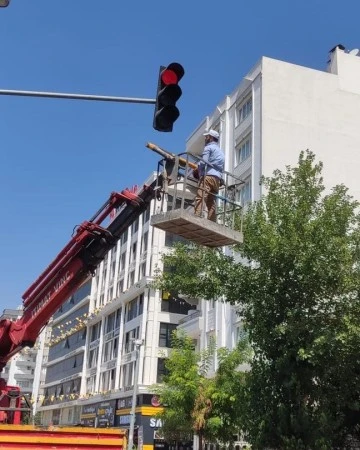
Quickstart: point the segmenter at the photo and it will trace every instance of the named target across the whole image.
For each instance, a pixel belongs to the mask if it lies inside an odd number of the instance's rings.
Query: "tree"
[[[162,420],[162,433],[167,441],[182,441],[191,440],[194,432],[199,438],[199,449],[201,450],[205,439],[214,442],[219,441],[224,443],[233,441],[234,430],[240,428],[239,415],[233,414],[240,404],[243,384],[234,382],[245,375],[233,371],[238,365],[247,361],[246,343],[231,352],[224,349],[218,350],[220,362],[219,369],[214,378],[208,378],[209,367],[215,350],[214,345],[210,345],[205,351],[199,352],[194,351],[193,341],[190,337],[178,332],[173,332],[172,350],[165,364],[167,371],[162,384],[154,387],[155,392],[159,395],[161,403],[166,406],[159,416]],[[228,389],[235,384],[236,390]]]
[[[159,395],[161,403],[165,406],[164,410],[159,415],[162,421],[162,433],[167,441],[176,441],[191,440],[193,431],[199,433],[200,449],[202,443],[204,424],[200,415],[200,400],[199,396],[200,392],[202,397],[207,396],[205,375],[207,366],[208,355],[196,353],[194,350],[193,340],[189,337],[177,332],[173,332],[172,337],[172,349],[169,358],[167,358],[165,363],[166,373],[164,377],[163,384],[155,387],[155,391]]]
[[[179,245],[173,253],[164,257],[164,262],[170,270],[158,278],[157,285],[168,290],[195,297],[209,299],[224,297],[228,302],[241,305],[241,313],[254,353],[251,372],[247,378],[247,392],[244,403],[247,433],[254,448],[325,449],[346,446],[348,436],[359,437],[360,409],[360,343],[359,256],[360,242],[358,206],[343,185],[336,186],[326,195],[321,175],[322,163],[316,163],[314,153],[301,152],[297,166],[275,171],[273,177],[262,180],[267,195],[249,207],[244,217],[244,243],[236,248],[241,258],[241,263],[217,250]]]
[[[211,414],[208,418],[206,429],[206,433],[208,441],[230,444],[234,442],[234,434],[238,433],[243,434],[245,423],[244,409],[243,407],[247,394],[246,384],[248,373],[239,369],[239,365],[249,364],[252,354],[246,338],[240,341],[235,349],[231,350],[225,348],[221,348],[217,350],[218,367],[213,380],[213,389],[211,395],[211,403],[212,407]]]

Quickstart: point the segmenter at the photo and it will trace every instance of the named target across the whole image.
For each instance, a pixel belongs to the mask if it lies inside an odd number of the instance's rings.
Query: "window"
[[[112,341],[109,341],[104,344],[102,356],[102,363],[106,362],[110,360],[111,360],[111,347]]]
[[[147,232],[145,233],[144,234],[142,238],[141,249],[141,254],[147,251],[148,241],[148,232]]]
[[[104,301],[105,297],[103,293],[101,296],[100,294],[99,305],[99,306],[103,306],[104,305]]]
[[[73,382],[69,382],[64,384],[65,387],[64,392],[65,390],[65,395],[67,395],[67,396],[71,393],[73,386]]]
[[[115,321],[114,328],[115,330],[119,328],[120,327],[121,315],[121,311],[122,311],[120,307],[117,311],[116,309],[115,316]]]
[[[252,110],[252,98],[250,97],[242,103],[238,110],[237,116],[238,120],[238,124],[240,124],[242,122],[251,114]]]
[[[241,206],[245,207],[244,206],[251,201],[251,178],[249,179],[247,179],[243,185],[240,188],[238,195],[238,200]]]
[[[110,282],[113,280],[115,273],[115,267],[116,263],[114,260],[111,264],[110,271],[110,278],[109,276]]]
[[[59,397],[60,395],[64,395],[63,385],[61,384],[57,386],[56,389],[56,397]]]
[[[98,322],[90,328],[90,336],[91,334],[90,342],[92,342],[98,339],[100,335],[100,332],[101,324],[102,323]]]
[[[234,339],[235,337],[235,343],[237,343],[243,340],[247,337],[247,333],[244,329],[243,325],[241,324],[240,324],[236,326],[234,335],[235,333]]]
[[[118,343],[118,338],[115,338],[105,343],[103,347],[102,362],[103,363],[115,359],[117,355]]]
[[[140,331],[140,327],[136,327],[125,334],[124,347],[124,353],[129,353],[133,351],[134,349],[134,340],[138,339],[139,337]]]
[[[87,330],[88,329],[84,328],[81,334],[81,340],[85,340],[86,338]]]
[[[106,317],[106,333],[107,333],[111,332],[114,328],[115,316],[115,312]]]
[[[121,254],[119,268],[119,272],[123,271],[125,269],[126,253],[127,252],[124,252]]]
[[[63,340],[62,347],[67,349],[70,348],[70,343],[68,338],[67,338]]]
[[[55,409],[54,411],[53,409],[52,416],[52,424],[55,425],[59,425],[60,419],[60,409]]]
[[[157,383],[161,383],[163,380],[164,375],[166,375],[167,371],[165,365],[166,359],[164,358],[158,358],[157,371]]]
[[[79,393],[80,389],[81,379],[78,379],[74,380],[72,388],[72,392],[75,393]]]
[[[115,369],[113,369],[102,373],[101,376],[101,382],[100,390],[104,391],[108,391],[109,390],[114,389],[115,385]]]
[[[139,304],[138,311],[138,315],[141,315],[143,312],[144,296],[144,294],[141,294],[139,297]]]
[[[146,275],[146,262],[143,262],[143,263],[139,265],[139,280]]]
[[[121,237],[121,245],[125,244],[127,242],[128,236],[128,228],[123,234]]]
[[[129,286],[131,287],[135,282],[135,270],[134,270],[130,272],[129,277]]]
[[[133,319],[137,316],[137,301],[138,299],[136,298],[128,303],[127,306],[127,322]]]
[[[134,363],[132,362],[123,366],[123,372],[124,376],[123,383],[124,387],[129,387],[133,385],[133,375],[134,369],[133,371],[134,365]]]
[[[89,351],[88,362],[88,368],[92,368],[97,366],[98,358],[98,347],[96,347],[96,348]]]
[[[134,261],[135,261],[136,257],[137,244],[136,242],[132,244],[131,252],[130,257],[130,263]]]
[[[251,150],[252,144],[252,140],[250,135],[246,137],[245,137],[236,148],[235,155],[236,160],[235,161],[235,165],[239,164],[251,156],[252,148]]]
[[[118,281],[116,291],[116,295],[117,297],[121,295],[120,294],[124,291],[124,278],[123,278]]]
[[[102,281],[101,286],[101,290],[103,290],[105,286],[105,283],[107,274],[107,270],[106,267],[103,273]]]
[[[111,355],[111,359],[113,359],[117,357],[118,343],[118,338],[115,338],[112,342]]]
[[[166,323],[160,323],[159,342],[159,347],[167,347],[171,348],[171,338],[172,332],[176,329],[177,325],[176,324]]]
[[[143,214],[143,224],[147,223],[149,221],[150,215],[150,206],[148,206],[146,210]]]
[[[135,219],[137,220],[132,224],[132,234],[136,233],[138,231],[139,223],[139,219]]]
[[[86,391],[87,393],[91,393],[95,392],[95,376],[91,376],[86,379]]]

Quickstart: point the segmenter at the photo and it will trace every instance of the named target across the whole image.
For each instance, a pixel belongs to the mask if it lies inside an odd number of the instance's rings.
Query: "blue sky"
[[[340,42],[348,48],[360,47],[359,23],[360,3],[356,0],[346,0],[340,4],[331,0],[221,1],[193,1],[171,2],[160,0],[149,1],[93,0],[13,0],[8,8],[0,9],[0,33],[1,51],[0,89],[52,91],[148,98],[154,98],[159,66],[178,60],[187,71],[181,82],[183,94],[179,102],[181,116],[175,124],[173,133],[159,133],[152,129],[153,105],[99,103],[0,96],[0,198],[1,204],[0,239],[0,309],[19,306],[22,294],[69,240],[74,226],[91,217],[112,191],[142,183],[157,164],[157,156],[145,148],[145,142],[152,141],[174,152],[183,152],[186,138],[226,94],[231,92],[257,60],[263,55],[322,70],[326,67],[327,51]]]

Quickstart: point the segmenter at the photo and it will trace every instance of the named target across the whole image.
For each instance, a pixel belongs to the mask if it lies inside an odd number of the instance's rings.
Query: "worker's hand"
[[[199,173],[197,168],[195,169],[194,169],[192,174],[195,179],[198,180],[199,178]]]

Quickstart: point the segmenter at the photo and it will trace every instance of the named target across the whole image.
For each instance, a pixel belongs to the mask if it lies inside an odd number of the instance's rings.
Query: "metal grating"
[[[210,221],[204,218],[201,218],[189,212],[182,209],[178,209],[151,216],[151,225],[162,230],[181,236],[188,240],[204,246],[213,247],[220,247],[228,245],[238,244],[243,242],[243,233],[235,231],[227,227]]]

